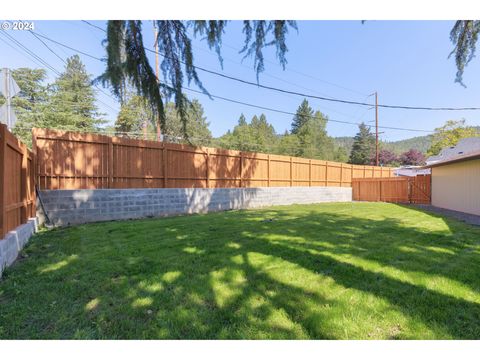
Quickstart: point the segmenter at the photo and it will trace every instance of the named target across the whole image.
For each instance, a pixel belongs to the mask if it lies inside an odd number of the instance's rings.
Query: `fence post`
[[[0,239],[3,239],[6,232],[5,230],[6,226],[5,221],[5,185],[5,169],[6,147],[6,125],[0,123]]]
[[[325,164],[325,186],[328,187],[328,161],[326,161]]]
[[[20,181],[21,181],[21,194],[22,207],[20,213],[21,224],[26,223],[28,218],[27,213],[27,186],[28,176],[27,171],[28,155],[28,151],[25,145],[21,144],[20,148],[22,149],[22,165]]]
[[[291,155],[290,158],[290,187],[293,187],[293,163]]]
[[[270,154],[268,154],[267,157],[267,186],[270,187]]]
[[[113,146],[113,139],[112,137],[108,137],[108,175],[107,173],[108,179],[108,188],[114,188],[114,184],[113,182],[114,180],[113,175],[114,170],[114,166],[113,161],[114,163]]]
[[[165,143],[163,143],[162,158],[163,166],[164,184],[164,188],[167,188],[168,179],[167,172],[168,167],[167,162],[168,154],[167,152],[168,150]]]
[[[378,181],[379,185],[379,191],[380,201],[383,201],[382,186],[382,181],[381,179]]]
[[[312,161],[313,160],[309,159],[309,187],[313,186],[312,185],[311,173],[312,167]]]
[[[209,188],[210,186],[209,166],[209,148],[207,148],[206,151],[206,187]]]
[[[341,163],[340,166],[340,187],[342,187],[343,175],[343,163]]]

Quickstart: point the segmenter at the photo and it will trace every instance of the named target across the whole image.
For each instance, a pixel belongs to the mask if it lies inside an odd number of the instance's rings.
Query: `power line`
[[[49,70],[53,71],[56,75],[60,75],[60,72],[59,72],[39,56],[26,47],[20,42],[18,41],[13,37],[5,31],[2,30],[2,32],[11,42],[22,50],[29,55],[40,62],[43,66],[47,67]]]
[[[66,64],[66,61],[61,57],[54,51],[40,38],[32,31],[30,30],[28,31],[38,40],[52,53],[58,58],[65,64]]]
[[[67,45],[52,39],[44,35],[38,34],[37,35],[58,45],[62,46],[75,52],[94,59],[100,61],[104,62],[103,61],[102,59],[87,53],[77,49],[71,47]]]
[[[217,72],[217,71],[207,69],[196,65],[192,65],[195,69],[241,83],[273,91],[295,95],[307,98],[311,98],[325,101],[334,102],[352,105],[371,106],[375,106],[375,104],[330,97],[320,96],[288,90],[270,86],[264,85]],[[409,106],[400,105],[378,104],[378,107],[387,108],[409,110],[447,111],[475,111],[480,110],[480,107],[443,107]],[[145,47],[145,50],[162,56],[166,58],[170,58],[167,55]],[[182,64],[186,65],[186,61],[178,60]],[[85,20],[84,22],[92,26],[94,26]],[[95,26],[97,28],[105,32],[105,30]]]
[[[83,22],[89,25],[90,26],[95,28],[105,33],[107,32],[106,30],[90,22],[85,20],[80,20]]]
[[[366,94],[360,92],[350,88],[328,81],[319,78],[299,71],[291,68],[287,70],[306,77],[308,77],[335,87],[355,93],[362,96],[366,96]],[[105,33],[108,31],[86,20],[81,20],[86,24],[99,30]],[[236,51],[240,51],[239,49],[222,41],[222,45],[223,45]],[[286,80],[270,75],[271,77],[276,78],[281,81],[288,83]],[[273,64],[277,64],[273,62],[265,58],[265,62]],[[292,83],[294,86],[302,87],[302,86]],[[227,59],[222,56],[222,58],[233,62],[233,60]],[[303,89],[314,91],[310,89],[305,88]],[[267,74],[266,72],[262,74]]]
[[[251,107],[269,111],[285,114],[296,116],[296,113],[286,111],[268,107],[252,104],[232,99],[226,98],[221,96],[210,94],[211,97],[238,104]],[[430,130],[418,129],[404,128],[383,126],[379,126],[379,128],[394,130],[410,131],[415,132],[419,132],[432,133],[434,132]],[[351,122],[333,119],[328,118],[328,121],[339,123],[354,125],[358,126],[360,123],[355,122]],[[191,89],[186,87],[182,87],[183,89],[200,94],[208,96],[201,91]],[[308,117],[312,118],[315,116],[310,116]]]
[[[239,104],[260,109],[279,113],[291,115],[295,116],[295,113],[281,110],[263,106],[248,103],[232,99],[231,99],[216,95],[211,95],[211,97],[238,104]],[[420,129],[416,129],[393,127],[382,126],[378,128],[381,128],[393,130],[409,131],[416,132],[424,132],[431,133],[432,131]],[[358,126],[361,123],[337,120],[333,119],[329,119],[329,121],[339,123],[354,125]],[[204,92],[191,89],[186,87],[181,87],[184,89],[199,94],[206,95]],[[67,47],[75,51],[77,50],[65,45]],[[48,37],[44,36],[45,38],[49,39]],[[56,42],[60,45],[61,43]],[[104,105],[109,106],[104,103]]]
[[[34,52],[26,47],[14,38],[8,34],[4,32],[5,35],[19,47],[26,52],[31,56],[37,59],[45,66],[55,73],[58,77],[62,73],[59,71],[38,55]],[[66,64],[65,60],[40,39],[32,32],[30,31],[39,41],[41,41],[44,46],[64,63]],[[118,112],[118,109],[116,109],[99,99],[95,100],[115,112]],[[94,85],[98,90],[107,96],[115,100],[112,96],[103,91],[98,85]],[[75,104],[71,104],[72,107]],[[46,36],[42,36],[46,38]]]

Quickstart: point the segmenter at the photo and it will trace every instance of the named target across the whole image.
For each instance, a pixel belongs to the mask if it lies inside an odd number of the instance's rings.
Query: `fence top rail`
[[[367,178],[351,178],[352,182],[370,182],[389,181],[409,181],[407,180],[411,177],[398,176],[400,177],[391,177]]]

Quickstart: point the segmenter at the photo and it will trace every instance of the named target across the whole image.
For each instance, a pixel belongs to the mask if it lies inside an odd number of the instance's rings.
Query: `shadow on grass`
[[[369,205],[355,205],[350,212],[338,207],[321,206],[266,209],[166,219],[97,224],[58,230],[41,235],[27,250],[28,259],[17,266],[0,285],[0,338],[283,338],[290,339],[305,338],[326,339],[349,338],[480,338],[479,230],[452,220],[393,205],[386,205],[376,210],[383,213],[365,219],[364,213],[374,209]]]

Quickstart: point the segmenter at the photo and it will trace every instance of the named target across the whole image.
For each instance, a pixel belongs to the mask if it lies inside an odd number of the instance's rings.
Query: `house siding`
[[[467,213],[471,214],[480,215],[480,160],[472,160],[434,167],[432,169],[432,205],[438,207]]]

